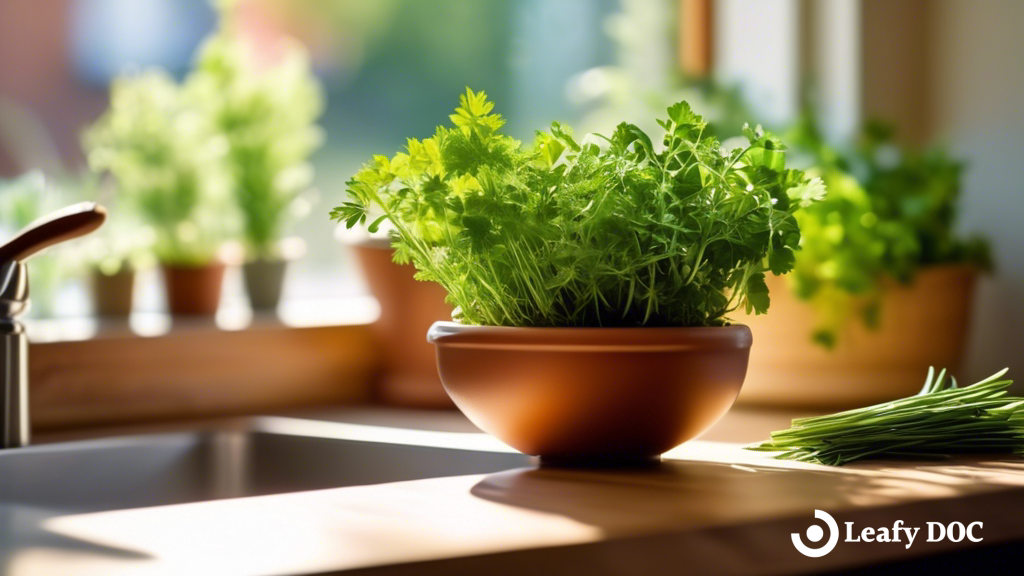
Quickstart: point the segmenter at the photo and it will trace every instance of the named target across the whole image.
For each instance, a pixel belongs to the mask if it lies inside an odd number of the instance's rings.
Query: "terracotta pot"
[[[280,300],[288,264],[286,260],[281,259],[277,260],[258,260],[245,263],[242,268],[244,281],[252,310],[257,311],[271,311],[276,310]]]
[[[962,358],[977,271],[967,266],[944,266],[922,270],[910,286],[887,282],[881,305],[881,315],[878,329],[868,329],[858,316],[838,335],[836,348],[830,350],[812,342],[811,335],[815,325],[815,314],[812,307],[792,294],[784,278],[769,277],[771,306],[768,314],[743,318],[758,340],[758,346],[750,356],[750,374],[738,402],[758,405],[823,409],[853,408],[908,396],[920,391],[929,366],[945,367],[956,373]]]
[[[438,366],[443,384],[455,403],[474,424],[524,453],[541,456],[546,463],[599,464],[650,460],[705,431],[729,410],[743,383],[753,336],[746,326],[699,328],[523,328],[468,326],[441,321],[430,328],[427,339],[436,345]]]
[[[364,242],[353,246],[367,283],[380,305],[380,317],[372,328],[383,357],[382,373],[377,383],[377,393],[379,400],[386,404],[425,408],[453,408],[452,403],[442,386],[438,375],[433,346],[423,340],[423,335],[434,322],[451,319],[452,307],[445,302],[446,291],[435,283],[414,280],[415,268],[411,265],[399,265],[392,261],[393,250],[384,243]]]
[[[112,318],[129,316],[133,307],[133,297],[135,282],[135,274],[133,270],[125,268],[115,274],[111,275],[105,274],[94,268],[91,273],[91,283],[94,313],[98,316]]]
[[[173,316],[214,316],[219,308],[225,267],[222,263],[212,263],[194,267],[165,264],[161,266],[165,284],[168,310]]]

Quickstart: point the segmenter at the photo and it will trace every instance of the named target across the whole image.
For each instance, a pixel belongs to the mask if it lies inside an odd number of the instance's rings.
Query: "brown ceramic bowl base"
[[[630,469],[659,467],[662,463],[662,455],[616,455],[601,454],[599,455],[546,455],[539,458],[540,465],[544,468],[577,468],[600,469],[619,469],[623,468]]]
[[[527,328],[467,326],[449,322],[434,323],[427,338],[435,344],[440,377],[450,397],[474,424],[520,451],[556,463],[634,462],[653,458],[702,433],[724,415],[737,396],[745,376],[752,337],[746,326],[686,328]]]

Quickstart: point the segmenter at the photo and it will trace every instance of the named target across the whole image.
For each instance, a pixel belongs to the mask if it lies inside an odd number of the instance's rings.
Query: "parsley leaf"
[[[770,307],[764,269],[780,275],[792,269],[800,234],[794,211],[816,201],[823,193],[823,184],[785,166],[785,148],[779,139],[758,129],[748,131],[748,147],[726,152],[685,101],[673,105],[659,124],[665,131],[657,141],[634,124],[621,123],[612,134],[577,141],[567,126],[555,123],[528,147],[499,132],[504,122],[484,93],[467,89],[451,119],[453,126],[440,126],[432,137],[422,141],[410,140],[406,150],[393,156],[372,158],[348,183],[348,201],[332,211],[332,217],[351,227],[365,222],[367,212],[381,213],[392,224],[396,259],[415,263],[419,279],[441,283],[464,323],[513,326],[713,326],[727,323],[727,315],[740,308],[762,314]]]

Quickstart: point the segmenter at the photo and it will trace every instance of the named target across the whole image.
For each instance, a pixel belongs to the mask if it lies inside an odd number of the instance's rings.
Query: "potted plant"
[[[504,122],[484,95],[467,90],[452,118],[454,127],[439,127],[432,138],[408,141],[407,149],[390,158],[378,155],[349,181],[349,200],[334,210],[333,217],[351,227],[367,221],[370,207],[382,214],[368,223],[370,231],[389,220],[397,261],[414,263],[419,279],[441,283],[455,308],[454,321],[435,324],[427,336],[436,345],[440,377],[456,405],[477,425],[520,450],[552,462],[590,463],[648,460],[703,431],[729,409],[744,379],[751,338],[748,328],[728,323],[727,316],[738,309],[766,312],[769,302],[764,272],[784,273],[791,268],[800,233],[792,212],[823,193],[821,182],[785,168],[784,150],[778,138],[747,128],[748,146],[728,152],[704,132],[705,124],[683,101],[669,108],[660,146],[634,125],[621,123],[610,137],[576,140],[557,122],[528,149],[499,131]]]
[[[252,307],[257,310],[274,310],[279,302],[287,264],[280,242],[289,214],[295,212],[296,200],[311,184],[314,170],[307,160],[323,139],[322,130],[314,123],[323,110],[322,90],[312,72],[305,50],[298,43],[284,42],[272,61],[258,60],[250,46],[234,32],[229,18],[222,29],[207,41],[200,50],[195,70],[187,77],[186,86],[216,129],[225,136],[228,144],[227,161],[233,177],[233,195],[242,217],[242,232],[247,254],[243,275]]]
[[[110,109],[82,136],[91,169],[112,174],[122,198],[154,232],[153,251],[162,268],[170,313],[177,315],[214,315],[219,305],[224,266],[217,256],[221,243],[237,222],[230,200],[231,178],[224,161],[229,148],[227,143],[175,82],[163,72],[155,70],[118,78],[112,83]]]
[[[373,385],[377,401],[388,405],[432,409],[448,409],[454,406],[444,390],[437,372],[434,346],[421,337],[435,322],[452,318],[452,306],[446,302],[446,292],[442,286],[434,282],[422,282],[415,280],[416,269],[410,262],[396,263],[389,238],[390,227],[383,221],[381,226],[373,235],[361,227],[346,229],[342,223],[336,229],[336,238],[354,254],[368,288],[378,302],[381,314],[371,327],[376,344],[381,353],[382,365]]]
[[[99,186],[100,180],[96,174],[86,170],[80,173],[64,172],[53,181],[56,188],[62,190],[63,204],[71,201],[86,202],[96,202],[108,208],[108,215],[103,226],[83,241],[63,247],[64,261],[71,261],[83,265],[83,274],[89,286],[93,313],[103,319],[127,319],[133,308],[136,271],[150,265],[151,230],[137,222],[135,211],[121,208],[112,190]]]
[[[768,318],[747,318],[747,323],[764,344],[751,355],[752,374],[741,396],[741,401],[758,404],[832,408],[851,407],[909,396],[918,390],[920,366],[935,365],[957,370],[968,330],[973,287],[978,273],[988,267],[988,246],[980,239],[962,239],[954,232],[962,166],[938,150],[911,154],[892,145],[891,131],[875,123],[866,126],[859,148],[846,154],[826,144],[808,115],[790,140],[811,155],[829,190],[824,200],[797,214],[803,237],[792,274],[774,280],[779,289],[775,304],[777,313]]]
[[[113,206],[105,225],[82,244],[85,260],[90,263],[89,274],[94,313],[101,318],[114,319],[125,319],[133,311],[136,272],[151,265],[152,230],[132,220],[130,211]]]

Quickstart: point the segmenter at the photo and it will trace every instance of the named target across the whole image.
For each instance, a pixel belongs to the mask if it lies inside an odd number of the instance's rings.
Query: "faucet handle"
[[[99,228],[106,219],[106,209],[100,205],[92,202],[83,202],[65,208],[34,222],[12,239],[0,247],[0,263],[15,261],[22,261],[55,244],[85,235]]]

